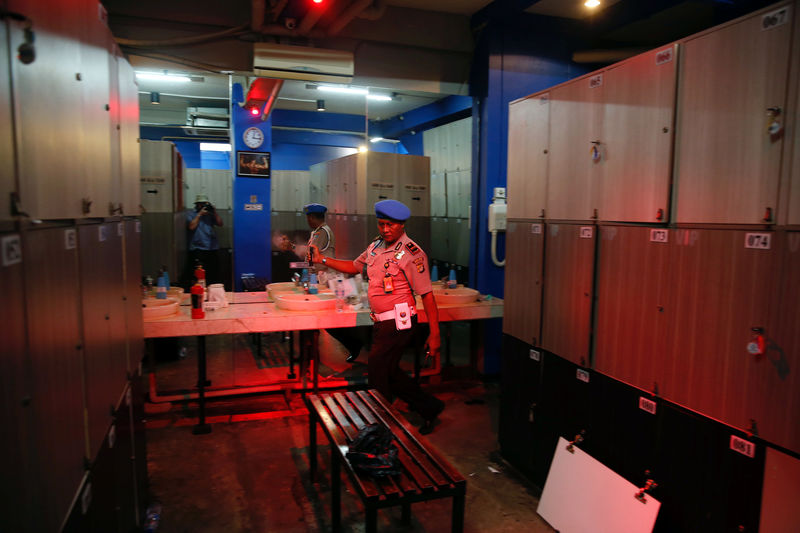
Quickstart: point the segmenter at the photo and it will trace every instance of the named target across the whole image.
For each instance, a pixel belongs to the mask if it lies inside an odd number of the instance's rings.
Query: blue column
[[[262,177],[246,177],[239,174],[238,163],[240,152],[255,152],[269,154],[272,149],[271,118],[262,121],[260,114],[256,116],[240,106],[240,102],[234,101],[231,104],[232,134],[232,164],[234,169],[233,196],[233,242],[234,284],[236,292],[242,290],[241,278],[243,274],[251,274],[259,278],[271,278],[270,179]],[[259,129],[263,136],[263,143],[255,148],[248,147],[244,142],[243,137],[244,132],[252,127]]]

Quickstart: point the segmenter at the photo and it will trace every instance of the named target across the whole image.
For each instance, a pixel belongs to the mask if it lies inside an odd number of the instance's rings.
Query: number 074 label
[[[762,249],[767,250],[771,248],[771,233],[745,233],[745,248],[754,249]]]

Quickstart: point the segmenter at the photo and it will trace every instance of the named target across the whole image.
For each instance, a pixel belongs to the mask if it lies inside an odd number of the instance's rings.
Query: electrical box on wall
[[[506,192],[505,188],[498,187],[494,189],[494,195],[492,204],[489,205],[488,220],[488,232],[506,231],[507,223],[507,215]]]

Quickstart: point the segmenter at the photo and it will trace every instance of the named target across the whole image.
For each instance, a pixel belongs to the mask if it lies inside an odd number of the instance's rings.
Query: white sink
[[[280,294],[305,294],[302,286],[298,286],[293,282],[278,282],[276,283],[268,284],[266,287],[270,300],[276,301],[277,296]],[[321,293],[332,293],[325,284],[317,284],[318,291]]]
[[[180,301],[185,290],[181,287],[175,286],[170,286],[167,291],[167,298],[175,299]],[[157,290],[155,287],[149,291],[149,296],[153,298],[157,297],[156,296]]]
[[[448,288],[447,286],[447,282],[445,281],[432,281],[432,288],[435,290],[443,290]],[[465,286],[462,284],[457,284],[456,288],[462,288]]]
[[[479,293],[476,289],[463,288],[449,289],[434,289],[433,292],[437,304],[463,304],[478,301]]]
[[[281,309],[293,311],[318,311],[334,309],[336,305],[336,300],[334,295],[329,293],[317,294],[299,294],[288,292],[277,292],[275,300],[276,306]]]
[[[143,320],[145,321],[158,319],[175,315],[179,310],[179,300],[172,298],[160,299],[154,298],[142,299]]]

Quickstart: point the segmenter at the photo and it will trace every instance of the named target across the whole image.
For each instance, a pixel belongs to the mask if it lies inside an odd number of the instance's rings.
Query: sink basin
[[[300,294],[289,292],[278,292],[275,299],[276,306],[281,309],[293,311],[317,311],[334,309],[336,305],[336,300],[334,295],[330,294]]]
[[[475,302],[479,296],[479,292],[474,289],[466,288],[449,289],[434,289],[433,293],[435,299],[438,304],[462,304]]]
[[[442,290],[447,289],[447,282],[445,281],[434,281],[430,284],[432,284],[432,288],[435,290]],[[464,284],[457,284],[456,288],[464,288]]]
[[[167,298],[175,299],[179,301],[184,293],[184,288],[176,286],[170,286],[167,291]],[[149,291],[149,295],[154,299],[157,291],[155,287]]]
[[[270,300],[276,301],[278,294],[292,294],[305,295],[304,291],[302,287],[297,285],[293,282],[278,282],[276,283],[268,284],[266,287]],[[332,293],[325,284],[317,284],[318,291],[321,293]]]
[[[150,298],[142,300],[142,304],[143,320],[147,321],[171,316],[177,313],[179,309],[179,300],[172,298],[163,299]]]

